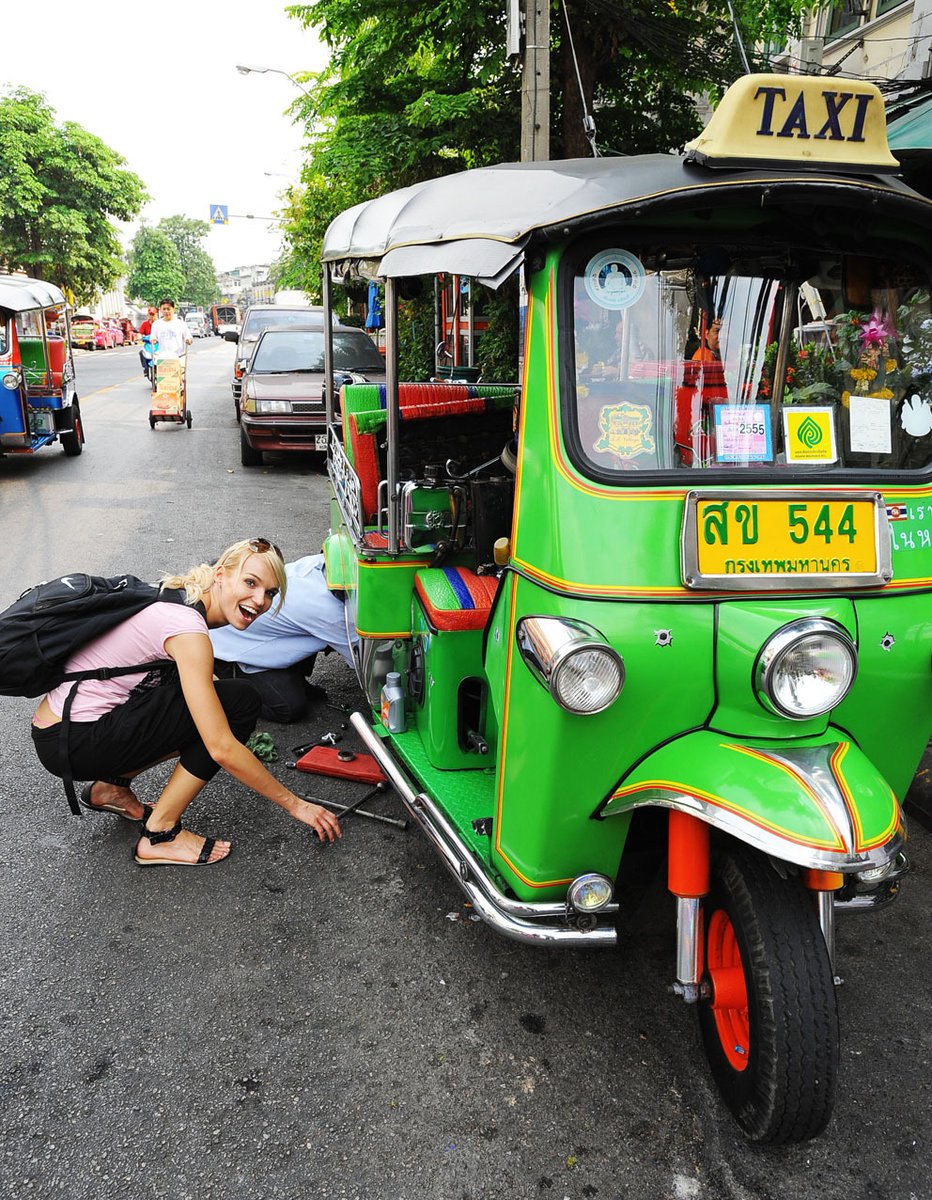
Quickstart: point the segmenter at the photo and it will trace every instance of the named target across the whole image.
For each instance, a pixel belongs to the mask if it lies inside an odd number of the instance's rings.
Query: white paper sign
[[[851,394],[849,409],[850,451],[878,454],[889,454],[892,450],[891,427],[891,405],[890,400]]]

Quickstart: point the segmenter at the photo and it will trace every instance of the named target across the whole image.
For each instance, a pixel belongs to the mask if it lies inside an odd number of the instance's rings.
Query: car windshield
[[[254,372],[324,372],[324,330],[285,330],[265,331],[257,346],[249,369]],[[333,331],[334,370],[354,370],[384,371],[384,365],[380,355],[369,337],[361,331],[350,330],[343,332]]]
[[[860,251],[829,253],[789,243],[758,245],[700,245],[664,240],[663,246],[585,244],[570,258],[562,276],[570,333],[563,346],[564,429],[571,455],[585,473],[608,482],[634,482],[631,471],[706,471],[839,474],[847,469],[926,470],[932,463],[932,329],[928,278],[915,262],[888,254],[871,258]]]

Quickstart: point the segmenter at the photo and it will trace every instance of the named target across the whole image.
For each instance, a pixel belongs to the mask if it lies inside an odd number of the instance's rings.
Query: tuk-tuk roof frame
[[[0,311],[14,313],[51,308],[67,308],[67,300],[63,292],[55,285],[42,280],[38,280],[23,276],[9,275],[0,275]]]
[[[752,168],[711,168],[688,162],[682,155],[655,155],[500,164],[425,181],[349,208],[332,221],[325,235],[322,258],[337,274],[395,278],[446,271],[496,285],[518,266],[530,239],[566,235],[581,224],[594,225],[652,206],[684,207],[718,193],[723,201],[757,192],[762,199],[804,188],[807,193],[818,187],[849,195],[859,194],[865,203],[882,196],[915,207],[919,219],[932,225],[932,203],[894,176]]]

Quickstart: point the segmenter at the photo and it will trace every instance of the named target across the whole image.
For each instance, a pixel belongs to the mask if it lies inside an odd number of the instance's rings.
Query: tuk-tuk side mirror
[[[227,330],[223,335],[225,340],[235,343],[239,343],[239,333],[234,330]]]

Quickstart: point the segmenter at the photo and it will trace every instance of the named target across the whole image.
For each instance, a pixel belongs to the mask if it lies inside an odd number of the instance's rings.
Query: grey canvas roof
[[[47,282],[14,275],[0,275],[0,308],[14,313],[52,306],[67,306],[66,298],[59,288]]]
[[[734,192],[791,189],[816,180],[850,193],[883,192],[924,205],[932,215],[932,205],[892,176],[855,176],[781,168],[759,169],[712,169],[691,164],[675,154],[501,164],[426,181],[355,206],[338,215],[326,232],[321,258],[344,272],[390,278],[444,271],[468,275],[496,284],[519,264],[526,243],[534,234],[551,235],[586,220],[608,219],[651,201],[686,204],[711,188]]]

